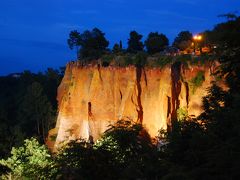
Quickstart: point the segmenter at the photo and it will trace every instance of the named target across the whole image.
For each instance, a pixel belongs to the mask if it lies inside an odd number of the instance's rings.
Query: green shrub
[[[131,56],[132,55],[124,55],[126,56],[121,56],[118,61],[118,65],[122,67],[125,67],[133,64],[133,60]]]
[[[101,57],[102,62],[105,64],[110,64],[122,67],[125,67],[130,65],[139,66],[158,67],[162,68],[167,65],[176,62],[180,62],[186,66],[187,68],[189,64],[195,65],[200,63],[202,66],[207,61],[214,60],[214,57],[206,54],[203,54],[199,56],[193,56],[190,54],[186,54],[182,55],[172,56],[160,54],[155,54],[151,56],[149,55],[145,52],[139,52],[135,54],[129,53],[127,53],[119,55],[110,54],[106,54]]]
[[[192,58],[191,64],[194,65],[198,64],[199,65],[203,65],[209,61],[213,61],[217,59],[218,58],[212,55],[206,54],[201,54],[200,56],[196,56]]]
[[[191,79],[190,84],[190,85],[192,88],[192,93],[194,93],[198,87],[200,87],[205,80],[204,72],[203,71],[199,71],[195,77]]]
[[[188,62],[192,60],[192,55],[190,54],[186,54],[182,55],[176,56],[176,61],[179,61],[184,62],[182,61],[187,62]]]
[[[132,61],[133,65],[138,66],[145,66],[146,64],[147,58],[147,54],[143,52],[141,52],[137,53],[134,57],[133,55],[133,63]]]
[[[102,62],[106,62],[109,63],[114,60],[115,57],[114,54],[106,54],[101,57]]]
[[[4,159],[0,160],[0,165],[5,166],[11,170],[8,174],[2,175],[1,179],[8,179],[9,177],[19,179],[50,179],[57,174],[56,173],[55,165],[45,145],[41,145],[35,138],[30,138],[32,139],[26,139],[23,146],[17,148],[13,147],[11,151],[12,156],[5,160]]]
[[[188,112],[186,107],[182,107],[181,109],[181,107],[177,109],[177,117],[178,121],[182,121],[186,119],[188,115]]]
[[[159,55],[157,56],[147,58],[146,65],[149,67],[159,67],[163,68],[165,66],[172,63],[173,62],[173,58],[171,56]]]

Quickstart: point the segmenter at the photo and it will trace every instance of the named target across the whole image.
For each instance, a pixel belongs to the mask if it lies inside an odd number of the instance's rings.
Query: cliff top
[[[215,55],[203,54],[199,56],[191,55],[192,54],[178,55],[164,55],[158,54],[152,55],[148,55],[144,53],[138,53],[136,54],[118,54],[120,55],[112,54],[106,54],[101,57],[102,58],[96,59],[92,58],[84,59],[77,60],[76,63],[83,66],[93,66],[100,65],[104,67],[112,66],[115,67],[126,67],[137,66],[153,68],[155,67],[162,68],[166,66],[166,65],[170,65],[176,63],[176,62],[180,62],[186,66],[197,65],[203,65],[216,60],[217,59]]]

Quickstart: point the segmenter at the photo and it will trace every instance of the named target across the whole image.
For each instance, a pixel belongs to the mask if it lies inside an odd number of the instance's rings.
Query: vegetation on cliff
[[[135,54],[124,54],[120,55],[108,54],[103,55],[97,62],[92,62],[95,63],[101,63],[103,67],[110,66],[115,66],[126,67],[130,65],[137,66],[150,67],[148,68],[154,67],[163,68],[164,66],[173,64],[179,62],[187,66],[190,65],[203,65],[207,63],[208,62],[215,61],[218,57],[214,55],[206,55],[194,56],[186,54],[187,55],[182,55],[174,56],[157,54],[153,55],[149,55],[143,52],[139,52]]]
[[[190,84],[191,87],[192,85],[192,93],[195,93],[196,89],[201,86],[203,82],[205,79],[204,72],[203,71],[199,71],[195,77],[191,79]]]
[[[222,45],[223,41],[228,43],[230,45],[235,45],[238,41],[238,31],[235,23],[239,21],[239,17],[235,16],[231,16],[235,18],[230,19],[227,23],[221,23],[217,25],[214,29],[210,31],[206,31],[199,33],[198,37],[199,39],[192,35],[192,33],[188,31],[181,31],[174,40],[174,41],[170,47],[168,38],[164,34],[157,32],[150,32],[146,38],[144,42],[142,40],[144,36],[135,31],[131,31],[129,34],[129,38],[127,42],[127,47],[124,49],[121,39],[119,43],[115,43],[112,49],[108,48],[109,43],[107,39],[105,38],[105,34],[99,29],[95,27],[92,31],[87,30],[81,33],[76,30],[70,32],[68,42],[69,48],[72,49],[75,47],[77,54],[77,58],[84,63],[88,63],[92,61],[91,60],[100,58],[100,59],[104,56],[111,56],[115,57],[122,56],[133,56],[136,54],[143,53],[149,56],[156,56],[160,58],[165,56],[192,55],[218,55],[222,51],[220,47]]]
[[[122,40],[119,44],[117,43],[115,44],[112,50],[108,49],[108,42],[105,37],[105,35],[100,29],[95,28],[91,31],[84,31],[82,34],[75,30],[70,32],[69,36],[68,43],[70,49],[76,49],[78,61],[84,65],[89,64],[100,63],[104,66],[119,66],[123,67],[131,65],[137,66],[156,67],[163,67],[168,64],[172,64],[176,62],[180,61],[186,64],[202,64],[207,61],[216,60],[216,56],[215,52],[203,53],[197,56],[190,53],[192,48],[192,34],[188,31],[181,31],[174,41],[172,47],[169,47],[169,40],[164,34],[156,32],[150,32],[147,38],[144,42],[141,41],[143,37],[142,35],[135,31],[131,31],[129,35],[128,43],[127,41],[128,46],[125,50],[122,45]],[[211,42],[213,45],[213,40],[207,44],[201,44],[201,47],[208,46]],[[184,51],[188,49],[187,53],[179,51]],[[205,38],[208,38],[207,34]]]
[[[109,44],[109,43],[104,36],[105,35],[102,31],[97,28],[95,28],[90,31],[88,30],[85,31],[81,34],[75,30],[76,31],[71,31],[69,36],[68,43],[70,49],[76,48],[77,56],[79,58],[85,58],[92,59],[101,57],[101,55],[108,49],[106,49]]]

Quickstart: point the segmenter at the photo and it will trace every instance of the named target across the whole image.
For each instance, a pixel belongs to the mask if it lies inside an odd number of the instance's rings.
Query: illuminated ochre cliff
[[[148,131],[152,137],[156,136],[158,132],[161,128],[166,128],[171,126],[171,119],[176,119],[177,115],[177,109],[183,109],[189,113],[187,114],[196,116],[201,113],[202,97],[206,95],[206,90],[214,79],[213,73],[218,65],[214,62],[203,65],[184,65],[180,63],[176,63],[172,65],[168,65],[163,68],[138,68],[133,66],[123,67],[110,66],[104,67],[97,65],[82,66],[77,62],[72,62],[67,65],[65,75],[58,89],[58,96],[59,110],[56,127],[49,132],[48,145],[52,148],[56,149],[59,143],[66,140],[81,138],[87,139],[90,137],[95,140],[99,138],[102,133],[107,129],[109,124],[115,122],[119,119],[124,119],[128,118],[142,123]],[[203,79],[200,86],[193,83],[193,79],[199,75],[200,71],[204,79]]]

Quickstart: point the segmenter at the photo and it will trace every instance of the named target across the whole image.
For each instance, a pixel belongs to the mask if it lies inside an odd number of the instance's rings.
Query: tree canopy
[[[68,44],[71,50],[73,47],[77,47],[78,57],[79,58],[87,58],[85,57],[92,58],[98,58],[106,51],[109,44],[110,43],[106,40],[105,35],[102,31],[97,28],[93,28],[91,31],[87,30],[82,33],[82,34],[76,31],[71,31],[69,35]]]
[[[184,50],[191,46],[192,40],[192,33],[191,33],[188,31],[181,31],[174,40],[173,45],[175,47],[181,50]]]
[[[73,49],[75,45],[76,46],[79,46],[80,44],[80,39],[81,41],[80,37],[81,39],[80,34],[77,30],[73,30],[75,31],[71,31],[69,35],[69,39],[67,41],[70,49]]]
[[[19,74],[19,77],[15,77],[11,76],[0,77],[0,99],[1,97],[0,106],[0,156],[1,158],[9,154],[12,146],[17,146],[21,145],[24,139],[34,136],[38,138],[40,142],[44,142],[49,129],[55,125],[55,118],[57,111],[57,102],[56,98],[57,94],[57,88],[64,74],[58,70],[55,70],[50,68],[45,72],[36,74],[29,71],[24,72]]]
[[[122,50],[121,46],[119,45],[121,44],[115,43],[112,50],[113,53],[116,54],[120,53]]]
[[[43,92],[43,88],[41,84],[37,82],[33,82],[30,86],[28,86],[26,94],[23,96],[22,103],[18,106],[20,106],[18,116],[19,114],[19,119],[23,121],[21,123],[25,132],[28,132],[26,136],[30,136],[34,135],[39,137],[44,140],[45,140],[46,137],[50,128],[54,123],[52,123],[53,119],[53,113],[52,106],[47,97]]]
[[[144,46],[142,41],[141,43],[141,40],[143,36],[135,31],[131,31],[130,34],[130,38],[128,40],[128,46],[127,51],[133,53],[135,53],[139,51],[143,51]]]
[[[160,34],[157,32],[150,32],[148,36],[146,42],[145,40],[145,45],[148,53],[151,54],[157,53],[164,50],[169,44],[169,40],[168,39],[164,34]]]
[[[10,171],[6,174],[2,176],[0,176],[2,180],[3,179],[27,179],[31,178],[42,179],[51,179],[54,175],[55,177],[56,170],[54,165],[54,161],[52,161],[51,156],[48,150],[45,145],[41,145],[35,138],[30,138],[32,139],[28,139],[24,140],[24,142],[23,146],[16,148],[13,147],[11,151],[11,157],[10,157],[5,160],[0,160],[0,165],[2,165],[8,167]]]

